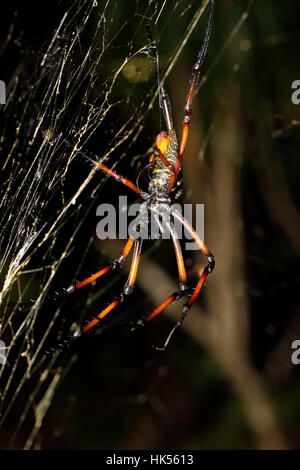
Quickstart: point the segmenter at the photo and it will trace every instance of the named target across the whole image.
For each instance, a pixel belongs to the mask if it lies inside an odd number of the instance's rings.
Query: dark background
[[[1,383],[2,392],[14,374],[2,405],[2,414],[11,405],[1,429],[2,448],[83,449],[210,449],[299,448],[299,369],[291,363],[292,341],[300,338],[299,303],[299,177],[299,109],[291,101],[291,83],[300,77],[298,62],[299,36],[299,6],[296,0],[281,5],[274,0],[254,1],[248,17],[237,34],[229,38],[249,3],[241,0],[217,0],[212,35],[203,71],[208,77],[194,101],[191,130],[183,164],[185,194],[182,202],[205,203],[205,241],[215,255],[216,267],[197,303],[165,352],[159,353],[152,347],[163,343],[180,312],[178,305],[170,309],[145,328],[132,332],[128,322],[150,311],[175,289],[177,276],[175,258],[169,242],[146,243],[135,292],[120,314],[107,320],[100,335],[92,334],[62,353],[54,360],[38,356],[16,399],[11,401],[28,365],[22,359],[13,370],[14,361],[25,349],[32,358],[48,326],[58,312],[46,342],[48,348],[66,338],[70,325],[100,311],[116,294],[126,280],[125,273],[113,276],[58,302],[49,301],[54,292],[100,268],[116,256],[123,245],[122,241],[100,241],[95,237],[96,207],[101,202],[117,203],[119,194],[130,194],[125,188],[99,174],[78,198],[76,207],[63,218],[54,240],[35,252],[32,244],[29,267],[42,269],[29,281],[23,278],[11,286],[10,303],[36,298],[49,279],[48,265],[63,257],[43,297],[30,341],[17,340]],[[41,116],[43,92],[50,87],[50,75],[56,73],[64,50],[69,50],[73,33],[80,30],[80,41],[67,57],[57,102],[49,98],[41,131],[51,127],[54,115],[63,108],[64,92],[72,80],[76,84],[74,93],[59,122],[55,122],[54,137],[61,134],[73,144],[78,130],[88,117],[84,94],[89,90],[87,101],[96,106],[102,99],[123,59],[146,44],[145,23],[146,2],[125,2],[101,3],[91,13],[84,32],[79,29],[87,7],[80,11],[66,2],[11,4],[6,13],[1,15],[1,79],[9,84],[16,73],[20,78],[21,101],[17,103],[18,91],[14,93],[13,103],[1,110],[2,135],[1,158],[4,163],[16,140],[16,123],[23,122],[11,162],[3,171],[3,194],[8,196],[3,211],[5,226],[10,227],[9,210],[17,218],[19,201],[15,194],[23,174],[41,144],[29,146],[29,137]],[[110,154],[106,164],[134,181],[147,160],[146,155],[162,125],[157,103],[148,110],[157,83],[152,65],[144,54],[138,54],[145,62],[134,62],[136,70],[131,79],[120,73],[105,105],[116,103],[98,127],[84,134],[83,151],[102,157],[142,117],[142,128]],[[28,225],[53,220],[89,174],[90,166],[85,159],[75,158],[68,168],[69,144],[63,143],[51,153],[50,167],[43,166],[44,184]],[[154,31],[164,72],[184,37],[199,3],[182,1],[174,9],[168,0]],[[197,25],[166,81],[172,105],[174,122],[179,136],[189,75],[204,34],[207,18],[207,11]],[[88,70],[84,69],[73,75],[89,46],[93,45],[91,57],[98,57],[104,29],[96,22],[104,10],[107,21],[104,52],[96,66],[97,75],[92,88]],[[48,72],[42,74],[39,65],[65,10],[75,11],[61,43],[55,43]],[[198,254],[186,253],[189,275],[195,283],[203,261]],[[8,345],[27,310],[21,308],[2,335]],[[163,2],[154,2],[158,10],[147,10],[150,20],[155,19]],[[1,249],[3,253],[11,232],[3,234]],[[45,382],[37,389],[41,374],[46,374]],[[3,283],[7,272],[6,264],[1,275]],[[5,44],[9,29],[12,37]],[[61,181],[52,188],[50,182]]]

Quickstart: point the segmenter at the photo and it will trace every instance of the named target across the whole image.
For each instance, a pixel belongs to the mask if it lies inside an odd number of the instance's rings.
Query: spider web
[[[8,36],[2,44],[1,56],[4,61],[13,51],[17,57],[14,70],[7,78],[7,104],[1,108],[1,139],[2,168],[0,189],[1,221],[0,231],[1,251],[1,340],[6,344],[6,364],[0,370],[1,391],[0,424],[4,432],[1,440],[3,447],[33,448],[47,411],[63,378],[77,358],[76,353],[70,358],[59,352],[52,357],[43,354],[47,344],[61,341],[74,324],[84,318],[88,299],[84,294],[81,298],[78,311],[65,308],[65,298],[58,298],[50,302],[59,287],[70,285],[78,275],[91,247],[93,238],[94,209],[107,195],[107,178],[95,170],[77,151],[90,152],[111,168],[126,162],[127,176],[132,179],[152,145],[152,136],[144,129],[154,106],[157,111],[157,91],[154,65],[147,55],[146,23],[154,24],[156,39],[165,39],[177,25],[181,33],[170,41],[170,48],[162,63],[165,77],[170,73],[193,31],[198,25],[209,2],[188,2],[179,0],[170,6],[167,2],[126,2],[126,9],[120,0],[101,2],[79,1],[63,2],[57,8],[55,26],[38,45],[30,46],[14,26],[15,20],[13,16]],[[228,36],[229,44],[246,17],[241,17],[236,27]],[[145,153],[135,155],[141,141]],[[222,49],[212,64],[212,69],[222,55]],[[74,274],[72,278],[66,278],[65,272]]]

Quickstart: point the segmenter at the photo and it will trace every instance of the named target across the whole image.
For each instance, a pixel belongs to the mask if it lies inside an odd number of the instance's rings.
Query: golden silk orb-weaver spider
[[[179,286],[177,291],[172,294],[155,309],[141,320],[142,324],[148,323],[174,302],[187,295],[188,299],[183,307],[181,317],[171,331],[162,349],[166,348],[174,331],[179,327],[198,296],[208,275],[212,272],[215,264],[213,255],[187,220],[182,216],[178,210],[171,210],[171,205],[177,198],[181,189],[181,179],[179,175],[182,160],[187,141],[192,109],[192,100],[199,81],[200,71],[207,49],[211,32],[214,6],[215,0],[211,0],[209,16],[203,44],[199,52],[191,74],[185,106],[182,135],[179,146],[172,119],[170,101],[162,81],[157,50],[148,25],[149,48],[153,53],[153,58],[156,64],[160,107],[162,110],[167,129],[157,135],[155,149],[149,158],[149,176],[148,191],[144,192],[134,183],[100,163],[89,158],[96,167],[137,193],[142,199],[139,212],[136,218],[140,223],[147,223],[149,213],[153,213],[155,217],[161,216],[159,224],[170,233],[176,257],[179,276]],[[121,255],[107,266],[82,281],[73,284],[63,291],[70,294],[100,278],[107,273],[121,268],[133,248],[133,256],[129,276],[119,296],[91,320],[86,324],[80,327],[73,333],[72,338],[79,337],[93,329],[131,294],[136,280],[142,247],[142,239],[129,236]],[[187,283],[187,276],[181,248],[174,224],[175,220],[182,225],[196,243],[207,259],[207,264],[202,273],[195,288],[191,290]]]

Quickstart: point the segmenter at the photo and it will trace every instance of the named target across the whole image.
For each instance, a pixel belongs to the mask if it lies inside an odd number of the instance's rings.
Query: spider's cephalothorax
[[[94,161],[96,167],[134,191],[144,200],[140,207],[140,211],[136,219],[144,225],[148,223],[147,218],[149,212],[154,214],[162,231],[166,230],[170,233],[177,261],[179,278],[179,288],[151,313],[143,317],[143,324],[149,322],[165,309],[170,304],[187,295],[188,299],[183,308],[181,316],[165,342],[165,348],[174,331],[181,323],[198,296],[208,275],[212,272],[215,263],[213,255],[187,220],[182,216],[178,210],[173,210],[171,206],[173,200],[178,198],[181,190],[181,164],[187,140],[192,108],[192,100],[199,81],[200,71],[207,49],[211,31],[214,4],[214,0],[211,0],[209,18],[203,45],[199,52],[191,74],[185,106],[182,136],[179,146],[173,125],[170,102],[161,77],[157,51],[148,26],[149,46],[149,54],[156,62],[160,108],[162,109],[167,131],[157,135],[155,149],[150,157],[148,166],[150,179],[147,193],[140,190],[137,185],[98,162]],[[76,337],[94,328],[107,315],[125,300],[132,291],[136,280],[142,245],[142,238],[130,236],[120,256],[106,267],[84,280],[73,284],[65,292],[70,293],[87,285],[110,271],[120,269],[133,247],[133,257],[129,276],[120,295],[88,323],[80,328],[80,332],[76,331]],[[194,240],[207,259],[207,263],[194,289],[188,288],[186,271],[180,244],[175,228],[175,221],[181,224]]]

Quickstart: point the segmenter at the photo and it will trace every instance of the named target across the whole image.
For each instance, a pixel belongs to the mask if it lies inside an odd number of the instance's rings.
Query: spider
[[[188,299],[183,307],[181,315],[166,340],[163,347],[157,349],[165,349],[168,344],[173,333],[182,323],[185,317],[197,298],[207,277],[213,270],[215,263],[213,255],[187,220],[176,210],[171,209],[171,205],[178,197],[181,191],[181,185],[180,168],[187,141],[192,109],[192,101],[199,79],[200,71],[207,49],[211,32],[213,12],[215,1],[211,0],[209,17],[202,47],[199,52],[191,74],[185,106],[182,135],[179,146],[176,133],[173,126],[170,101],[161,78],[158,53],[148,24],[149,50],[153,51],[153,58],[156,64],[160,107],[162,110],[167,129],[156,136],[155,149],[149,158],[149,176],[148,191],[144,192],[136,185],[128,179],[118,174],[101,163],[90,159],[95,166],[139,195],[142,199],[139,213],[136,219],[139,223],[146,226],[148,222],[148,214],[152,212],[161,230],[168,230],[172,240],[177,262],[179,277],[179,283],[178,290],[165,299],[157,308],[138,322],[143,325],[149,322],[156,317],[172,303],[187,295]],[[115,271],[121,268],[133,248],[133,256],[129,275],[121,293],[105,308],[96,316],[86,324],[75,331],[72,336],[74,338],[82,335],[93,329],[105,317],[124,301],[132,292],[135,284],[142,248],[142,238],[129,236],[121,255],[107,266],[82,281],[74,283],[65,290],[68,295],[100,278],[110,271]],[[178,221],[191,236],[207,259],[207,264],[202,273],[195,288],[191,290],[187,283],[187,276],[180,243],[172,219]]]

